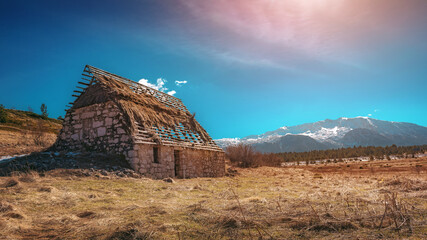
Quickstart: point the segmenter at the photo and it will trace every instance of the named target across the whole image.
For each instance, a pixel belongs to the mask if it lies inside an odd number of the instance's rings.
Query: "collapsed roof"
[[[186,147],[218,151],[223,151],[215,143],[206,131],[196,120],[193,114],[189,112],[180,99],[136,82],[88,65],[84,68],[82,79],[86,82],[79,82],[78,90],[76,90],[75,101],[71,105],[68,111],[88,106],[94,104],[112,101],[121,109],[127,122],[127,131],[134,137],[135,143],[157,144]]]

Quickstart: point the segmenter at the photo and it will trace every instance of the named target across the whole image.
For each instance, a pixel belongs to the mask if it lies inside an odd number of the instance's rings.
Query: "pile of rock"
[[[126,161],[123,161],[123,157],[108,154],[96,153],[71,153],[49,152],[42,152],[19,157],[17,157],[0,161],[0,175],[3,176],[9,175],[13,172],[23,172],[31,170],[39,172],[45,172],[57,169],[65,169],[70,170],[74,174],[85,176],[108,177],[129,177],[138,178],[142,176],[129,167]]]

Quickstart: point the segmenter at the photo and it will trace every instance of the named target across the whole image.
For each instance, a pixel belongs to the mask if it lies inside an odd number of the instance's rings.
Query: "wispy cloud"
[[[192,26],[190,34],[193,41],[196,41],[198,46],[208,48],[207,52],[226,60],[233,61],[243,64],[253,64],[286,69],[301,69],[318,68],[319,64],[337,63],[351,68],[364,69],[363,61],[364,57],[372,55],[372,50],[399,37],[410,12],[406,8],[406,3],[395,0],[363,0],[357,1],[335,0],[219,0],[213,1],[181,0],[181,3],[192,17],[191,23],[198,22],[198,26]]]
[[[378,112],[380,110],[378,109],[374,109],[373,113],[371,113],[367,114],[368,117],[372,117],[373,115],[374,114]]]
[[[176,86],[180,87],[188,83],[187,82],[186,80],[180,81],[176,80],[175,83]]]

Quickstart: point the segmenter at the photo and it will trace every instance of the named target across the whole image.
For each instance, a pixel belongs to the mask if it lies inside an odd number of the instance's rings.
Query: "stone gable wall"
[[[117,154],[123,154],[132,149],[132,140],[129,134],[125,130],[124,119],[123,115],[119,109],[112,101],[104,103],[95,104],[67,112],[63,123],[63,127],[58,137],[57,143],[55,144],[58,150],[77,151],[96,151]]]

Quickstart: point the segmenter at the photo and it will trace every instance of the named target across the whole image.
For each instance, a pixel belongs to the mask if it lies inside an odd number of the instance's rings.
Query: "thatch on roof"
[[[210,136],[189,112],[183,111],[173,107],[169,107],[162,103],[155,97],[151,95],[143,93],[136,93],[126,84],[109,77],[103,76],[96,78],[96,83],[87,87],[84,93],[77,98],[71,109],[75,109],[95,104],[111,101],[115,103],[123,112],[132,132],[137,129],[137,122],[149,131],[154,126],[158,128],[174,129],[181,124],[187,129],[195,133],[199,134],[200,138],[205,142],[211,141]]]

